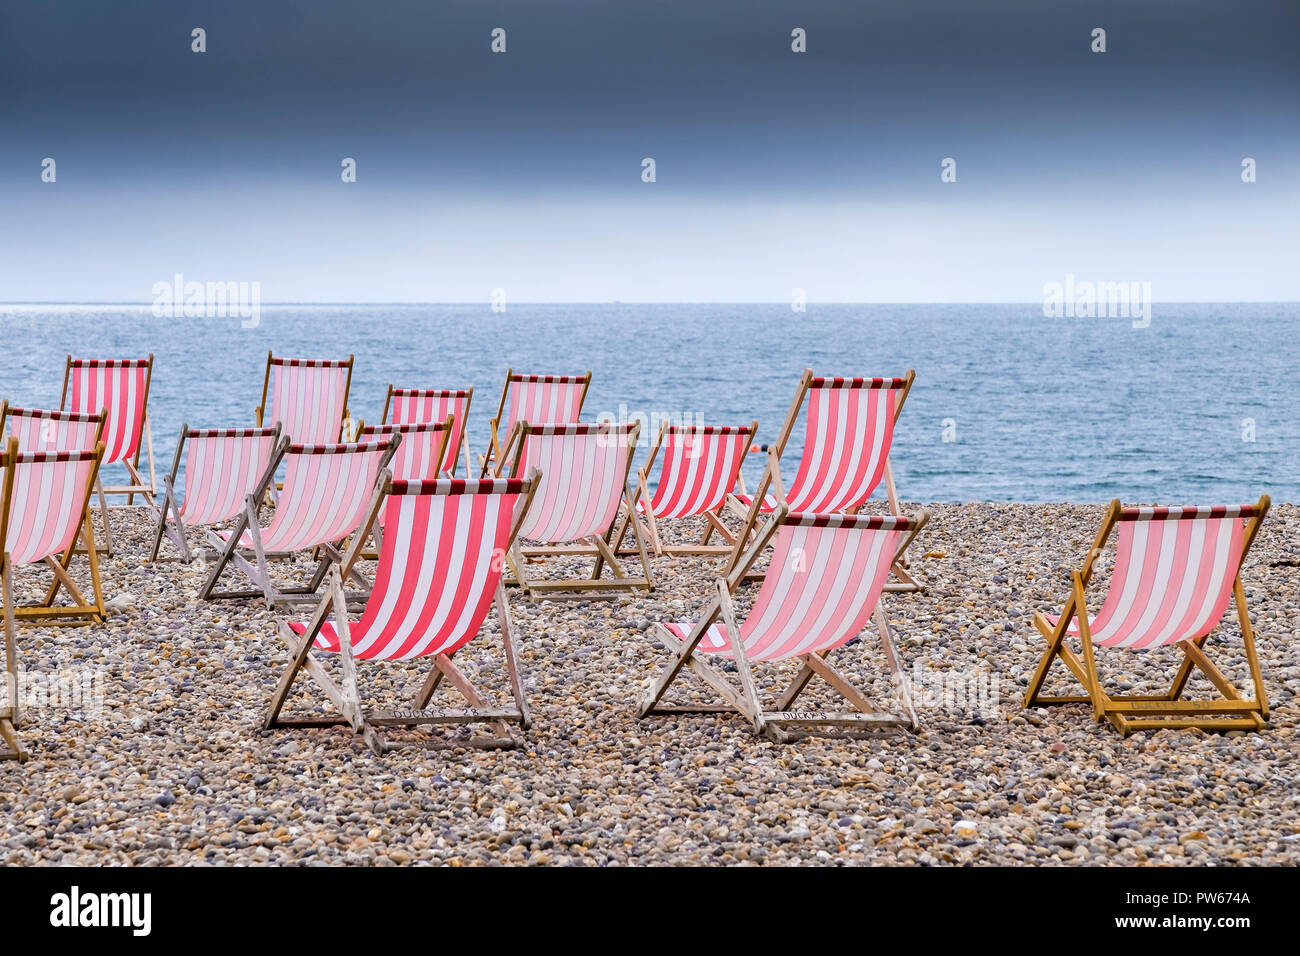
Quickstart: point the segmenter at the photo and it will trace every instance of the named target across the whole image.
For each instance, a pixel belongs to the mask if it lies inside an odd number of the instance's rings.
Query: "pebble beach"
[[[1056,612],[1102,518],[1101,505],[927,504],[932,519],[913,548],[911,568],[926,590],[886,596],[886,610],[919,701],[919,732],[772,743],[735,716],[634,717],[635,703],[667,658],[650,624],[692,618],[711,593],[716,558],[654,558],[655,592],[614,601],[530,602],[514,591],[510,598],[533,721],[517,750],[409,749],[376,756],[346,728],[261,732],[261,719],[288,656],[261,601],[199,602],[202,565],[147,561],[150,515],[142,508],[112,511],[116,553],[101,560],[110,620],[100,627],[19,629],[19,660],[28,674],[94,674],[103,699],[83,711],[38,706],[18,731],[31,759],[0,764],[0,861],[15,864],[172,865],[306,864],[429,865],[884,864],[1259,865],[1300,863],[1300,751],[1295,700],[1300,688],[1300,508],[1274,505],[1242,570],[1272,712],[1264,733],[1140,732],[1125,738],[1080,704],[1023,711],[1024,686],[1045,645],[1030,620],[1035,611]],[[1103,652],[1099,664],[1107,686],[1137,693],[1168,680],[1181,654]],[[386,707],[407,700],[425,676],[425,663],[381,664],[359,662],[363,699]],[[891,692],[873,628],[832,655],[833,663],[879,700]],[[497,701],[509,696],[498,639],[487,629],[456,658],[468,677]],[[1244,652],[1235,620],[1228,616],[1206,647],[1238,688],[1247,688]],[[795,673],[792,664],[758,669],[760,687],[772,693]],[[37,568],[17,571],[19,599],[32,599],[47,580]],[[300,678],[291,708],[324,707],[310,680]],[[669,697],[714,702],[687,676]],[[835,709],[836,696],[822,684],[806,702]],[[685,521],[674,535],[692,540],[699,528]],[[460,704],[445,687],[433,703]],[[1208,694],[1206,681],[1192,680],[1191,694]],[[1058,663],[1054,686],[1070,687]]]

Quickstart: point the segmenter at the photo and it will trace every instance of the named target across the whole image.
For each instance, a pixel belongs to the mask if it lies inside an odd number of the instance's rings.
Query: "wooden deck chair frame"
[[[16,606],[13,570],[6,541],[13,499],[14,465],[19,452],[17,439],[10,437],[6,443],[3,491],[0,500],[0,599],[3,603],[6,678],[8,689],[8,704],[0,710],[0,759],[25,760],[27,755],[15,735],[22,724],[22,708],[19,696],[16,639],[17,624],[22,620],[46,626],[82,626],[104,622],[107,618],[90,513],[90,503],[104,449],[103,442],[97,442],[93,450],[78,450],[83,454],[89,451],[94,454],[84,493],[84,501],[78,531],[60,557],[50,555],[42,559],[54,577],[41,604]],[[89,603],[68,573],[74,554],[81,553],[76,546],[79,537],[84,539],[94,601]],[[60,605],[54,603],[62,587],[74,604]]]
[[[770,490],[780,506],[787,502],[780,469],[780,458],[797,423],[806,397],[815,378],[811,369],[805,369],[776,443],[756,449],[767,452],[768,461],[761,476],[750,506],[744,509],[734,497],[729,497],[728,504],[732,512],[743,516],[743,525],[725,568],[727,574],[737,566],[762,517],[762,506]],[[898,580],[887,583],[885,590],[893,592],[917,592],[923,587],[908,571],[907,549],[928,520],[928,512],[919,512],[925,518],[918,521],[900,548],[893,567],[893,576]],[[892,453],[886,456],[883,475],[890,514],[896,517],[905,517],[898,499],[892,468]],[[915,371],[910,368],[904,377],[905,384],[894,411],[894,424],[898,421],[915,378]],[[861,508],[860,504],[847,513],[858,514]]]
[[[163,502],[157,512],[150,561],[157,563],[164,534],[180,552],[183,563],[193,563],[194,554],[188,543],[186,528],[181,515],[182,504],[178,497],[175,485],[187,441],[192,431],[188,424],[183,424],[170,472],[164,476]],[[280,424],[276,423],[269,428],[273,446],[278,446],[280,439]]]
[[[511,384],[516,381],[520,381],[534,376],[514,372],[512,367],[508,367],[504,386],[496,415],[489,421],[490,431],[488,453],[480,456],[481,477],[487,477],[495,464],[500,463],[502,451],[500,430],[503,424],[503,420],[507,413]],[[582,392],[578,404],[579,415],[584,404],[593,372],[589,370],[585,373]],[[500,474],[501,470],[498,466],[495,473]],[[505,437],[510,438],[509,432]]]
[[[590,535],[586,543],[550,543],[524,548],[516,539],[507,557],[515,579],[506,586],[520,586],[530,599],[575,600],[588,599],[590,591],[613,600],[618,592],[653,591],[654,583],[644,539],[637,523],[632,524],[641,570],[640,578],[630,575],[619,561],[611,544],[621,511],[618,509],[604,533]],[[538,580],[528,575],[526,566],[553,556],[594,555],[594,565],[590,577],[582,579]],[[536,427],[525,421],[516,423],[507,439],[496,473],[498,477],[520,478],[523,467],[524,446],[528,436]],[[631,474],[641,423],[635,422],[630,429],[625,474]],[[632,507],[632,498],[625,478],[622,493],[623,509]],[[607,564],[614,578],[601,577]],[[504,472],[508,463],[509,473]]]
[[[644,512],[639,514],[633,509],[624,511],[615,539],[614,550],[617,555],[635,553],[623,550],[622,546],[630,521],[640,521],[644,526],[644,534],[649,540],[655,556],[674,555],[708,556],[732,554],[738,538],[720,520],[726,508],[726,498],[714,509],[701,512],[705,522],[703,535],[697,544],[680,545],[664,544],[652,506],[653,496],[649,489],[650,474],[672,425],[663,422],[644,464],[637,472],[637,484],[633,504],[638,500],[643,504]],[[748,436],[745,455],[753,444],[759,424],[754,420],[745,432]],[[716,532],[727,544],[709,544]]]
[[[280,605],[311,602],[317,599],[331,567],[339,564],[343,557],[343,541],[321,544],[313,553],[318,562],[308,584],[288,587],[275,584],[270,576],[270,563],[274,558],[287,556],[264,550],[258,513],[259,503],[265,501],[277,469],[293,442],[288,436],[282,436],[258,485],[245,499],[245,508],[237,518],[225,540],[208,530],[208,543],[219,553],[198,596],[203,600],[263,598],[270,609]],[[244,573],[254,588],[216,591],[217,582],[227,567],[232,565]],[[349,567],[348,577],[362,589],[349,595],[351,600],[363,600],[369,593],[371,583],[356,569],[354,561]],[[396,438],[382,455],[378,465],[380,474],[386,470],[400,440]],[[242,555],[238,543],[246,530],[252,539],[253,560]]]
[[[141,423],[143,442],[138,443],[133,457],[120,459],[127,472],[132,484],[105,488],[101,479],[97,478],[96,490],[99,502],[103,533],[101,552],[109,557],[113,555],[113,540],[108,516],[109,508],[106,496],[125,494],[127,498],[126,506],[133,505],[135,494],[140,494],[147,505],[153,507],[157,483],[148,401],[152,377],[153,353],[147,355],[142,419]],[[61,394],[60,411],[68,407],[71,372],[74,362],[74,357],[68,353],[65,362],[65,372]],[[148,485],[139,471],[141,449],[147,451],[149,478]],[[106,421],[107,412],[103,410]]]
[[[350,387],[354,364],[354,355],[350,354],[344,364],[347,370],[343,393],[343,406],[338,435],[335,441],[348,441],[347,427],[351,417],[348,403],[350,395]],[[273,350],[268,350],[266,367],[264,375],[264,384],[261,402],[255,409],[257,427],[263,427],[265,415],[270,411],[267,407],[271,372],[275,361]],[[282,355],[280,361],[294,361]],[[299,441],[298,437],[290,435],[290,440]]]
[[[365,519],[339,564],[330,568],[327,592],[322,596],[302,635],[295,634],[282,619],[277,624],[278,635],[290,650],[290,659],[276,686],[262,728],[264,732],[284,728],[324,728],[349,724],[377,755],[400,747],[508,749],[521,745],[511,732],[510,724],[526,731],[532,722],[520,674],[513,624],[503,584],[499,580],[493,599],[515,708],[492,708],[446,652],[434,656],[431,669],[408,709],[383,712],[363,710],[358,686],[357,665],[349,635],[351,624],[342,583],[361,556],[361,545],[377,525],[379,514],[393,481],[390,471],[383,469]],[[489,723],[495,736],[449,741],[392,742],[383,737],[375,728],[481,724]],[[305,671],[333,705],[338,714],[284,715],[283,710],[298,673]],[[324,623],[332,615],[340,641],[341,687],[320,661],[312,655],[313,645]],[[536,490],[541,473],[534,469],[527,479],[513,519],[506,550],[510,550]],[[466,708],[431,708],[428,703],[443,680],[460,692],[470,706]]]
[[[455,477],[455,472],[459,459],[463,456],[466,478],[472,474],[472,467],[468,437],[468,421],[474,390],[472,386],[462,390],[428,390],[432,391],[464,391],[465,398],[461,419],[455,423],[459,426],[458,447],[448,450],[451,456],[448,460],[451,464],[451,469],[445,473],[451,477]],[[389,424],[388,417],[394,393],[400,391],[390,382],[387,392],[383,412],[381,416],[381,424]]]
[[[1107,721],[1124,735],[1141,730],[1198,728],[1205,731],[1262,730],[1269,717],[1269,704],[1263,681],[1240,570],[1271,503],[1268,494],[1260,497],[1255,515],[1246,520],[1237,573],[1231,586],[1255,697],[1246,700],[1206,654],[1203,646],[1210,635],[1176,643],[1184,655],[1167,692],[1155,695],[1110,695],[1102,688],[1097,668],[1085,593],[1095,565],[1124,508],[1118,498],[1111,501],[1099,532],[1080,570],[1072,572],[1072,587],[1055,627],[1038,611],[1032,621],[1049,643],[1030,681],[1022,704],[1026,708],[1075,703],[1090,703],[1096,721]],[[1041,692],[1052,663],[1059,657],[1085,689],[1086,695],[1048,696]],[[1202,701],[1180,699],[1194,670],[1199,670],[1223,697]],[[1083,656],[1082,662],[1066,642],[1070,621],[1077,617]]]
[[[886,710],[871,701],[828,661],[829,651],[798,655],[801,666],[791,683],[777,696],[775,710],[764,710],[754,677],[753,663],[746,657],[733,597],[790,512],[785,504],[780,502],[737,566],[715,581],[716,593],[684,642],[658,622],[654,627],[656,637],[674,655],[639,702],[637,716],[737,713],[749,721],[754,731],[780,743],[811,735],[824,736],[857,732],[915,730],[920,725],[884,606],[883,590],[872,613],[898,700],[896,709]],[[697,646],[719,617],[725,622],[740,686],[736,687],[721,670],[694,654]],[[690,670],[726,702],[720,705],[674,705],[662,703],[662,698],[684,668]],[[791,710],[814,676],[819,677],[854,708],[846,713]]]

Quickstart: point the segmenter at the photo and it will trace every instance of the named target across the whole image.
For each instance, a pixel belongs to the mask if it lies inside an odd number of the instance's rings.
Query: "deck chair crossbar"
[[[18,686],[16,635],[18,621],[34,622],[43,626],[100,624],[107,618],[90,515],[90,503],[104,449],[102,441],[89,450],[54,450],[20,451],[17,437],[9,437],[0,464],[3,468],[0,504],[0,599],[3,603],[6,683],[6,702],[0,706],[0,759],[26,759],[15,732],[22,722],[22,706]],[[14,578],[15,569],[40,563],[54,575],[41,603],[18,606]],[[83,538],[93,598],[88,601],[69,573],[78,537]],[[56,603],[61,590],[66,592],[70,604]]]
[[[744,459],[754,441],[757,425],[756,421],[747,426],[688,426],[663,423],[649,452],[647,462],[638,470],[633,510],[625,510],[615,537],[614,551],[621,554],[629,522],[640,521],[656,555],[727,555],[734,549],[736,538],[721,521],[727,497],[736,487]],[[702,538],[697,544],[665,544],[660,531],[660,522],[702,516],[705,522]],[[650,477],[657,460],[660,467],[654,493],[649,491]],[[709,544],[716,533],[726,544]]]
[[[657,622],[654,633],[673,656],[640,702],[639,716],[709,712],[728,709],[745,717],[756,731],[781,742],[810,734],[835,734],[917,728],[918,720],[884,608],[882,592],[901,539],[911,530],[911,520],[902,517],[796,514],[779,503],[771,519],[759,532],[739,564],[716,582],[716,594],[695,622]],[[897,699],[889,708],[872,701],[827,660],[831,652],[857,637],[873,617]],[[770,709],[762,705],[753,672],[755,662],[800,661],[799,671]],[[723,707],[662,704],[662,697],[684,669],[690,670],[725,701]],[[738,617],[733,597],[767,545],[773,544],[772,558],[750,612],[742,622]],[[849,703],[847,711],[795,710],[795,705],[814,677],[819,677]],[[740,687],[706,658],[730,658],[734,663]]]
[[[578,422],[590,383],[592,372],[588,371],[585,375],[533,375],[517,373],[509,367],[496,415],[490,421],[489,445],[486,455],[480,456],[481,476],[486,477],[493,472],[500,474],[502,469],[495,466],[502,460],[502,444],[512,433],[516,424],[524,420],[536,424]]]
[[[442,474],[454,478],[459,459],[463,458],[467,477],[472,473],[468,435],[468,417],[474,391],[472,387],[465,389],[439,389],[397,388],[389,383],[381,422],[392,425],[419,424],[451,420],[451,430],[448,437],[447,452],[442,461]]]
[[[621,507],[633,507],[628,484],[640,423],[611,423],[534,424],[517,421],[502,451],[499,477],[508,466],[508,477],[518,478],[538,467],[542,473],[532,506],[508,557],[516,584],[530,597],[556,600],[584,598],[590,592],[613,599],[619,592],[652,591],[653,583],[649,560],[638,523],[631,524],[640,564],[639,574],[624,568],[613,551],[612,540]],[[589,577],[542,580],[529,572],[529,564],[567,555],[593,556],[594,566]],[[612,576],[602,577],[607,566]],[[534,542],[525,548],[520,541]]]
[[[346,360],[305,359],[278,357],[268,350],[261,403],[255,409],[257,426],[280,424],[283,435],[301,444],[321,444],[338,442],[349,436],[344,434],[350,417],[348,402],[354,359],[350,354]]]
[[[728,496],[728,509],[744,521],[726,566],[728,572],[736,566],[762,517],[784,503],[791,513],[857,513],[883,480],[891,515],[903,516],[894,481],[890,455],[894,428],[915,378],[913,369],[901,378],[821,378],[806,369],[775,444],[760,447],[769,457],[754,494],[735,492]],[[787,490],[782,479],[781,458],[806,403],[807,408],[804,446],[797,471]],[[894,579],[885,586],[888,591],[919,591],[921,586],[908,571],[905,551],[926,520],[919,520],[901,548],[892,570]]]
[[[219,553],[200,592],[201,599],[263,598],[269,606],[315,601],[331,567],[341,560],[343,542],[355,533],[366,514],[367,498],[401,442],[400,433],[379,441],[303,445],[282,436],[264,472],[229,531],[207,530],[207,541]],[[312,551],[320,557],[307,585],[292,586],[275,583],[269,565],[274,558]],[[276,503],[270,524],[265,528],[260,527],[258,505],[263,501],[282,460],[286,465],[284,487]],[[215,586],[231,566],[243,573],[254,586],[248,589],[218,591]],[[351,565],[348,577],[361,588],[353,597],[365,597],[371,583]]]
[[[400,746],[506,748],[520,744],[512,729],[527,730],[530,719],[501,571],[528,509],[540,478],[536,471],[524,479],[402,481],[383,471],[361,527],[338,566],[331,567],[328,588],[308,621],[278,623],[278,631],[291,656],[274,692],[262,728],[349,726],[378,754]],[[357,664],[358,660],[407,660],[432,657],[432,666],[407,708],[384,711],[365,709],[361,702]],[[514,706],[492,706],[452,660],[477,634],[495,609]],[[358,621],[350,621],[342,584],[360,555],[361,544],[381,517],[393,532],[384,538],[373,590]],[[488,724],[492,736],[395,742],[382,736],[379,728]],[[334,708],[334,712],[287,715],[282,712],[296,676],[305,672]],[[429,707],[434,693],[444,680],[464,697],[467,707]],[[318,654],[337,654],[342,681],[335,681]]]
[[[1071,588],[1059,617],[1036,613],[1033,622],[1048,642],[1024,697],[1024,707],[1077,703],[1090,704],[1095,720],[1108,722],[1124,735],[1139,730],[1200,728],[1208,731],[1261,730],[1268,719],[1269,709],[1240,570],[1270,505],[1267,494],[1254,505],[1202,507],[1125,507],[1113,500],[1081,569],[1072,573]],[[1097,668],[1097,647],[1153,652],[1174,645],[1183,653],[1167,692],[1151,695],[1113,695],[1103,688]],[[1230,603],[1235,606],[1255,698],[1247,700],[1206,654],[1206,640],[1226,615]],[[1117,539],[1114,566],[1105,597],[1095,616],[1089,614],[1086,591],[1099,557],[1113,532]],[[1084,688],[1085,695],[1047,695],[1042,692],[1049,670],[1058,657]],[[1198,670],[1222,697],[1198,700],[1183,699],[1189,679]],[[1082,658],[1073,651],[1066,639],[1080,642]]]
[[[280,439],[280,426],[221,429],[192,429],[187,424],[182,426],[170,472],[164,476],[163,500],[155,511],[155,523],[150,561],[158,561],[164,535],[170,540],[185,563],[193,562],[195,556],[186,536],[187,529],[210,527],[233,518],[244,509],[247,496],[257,489]],[[178,473],[183,460],[185,464],[184,493],[183,501],[177,487]]]

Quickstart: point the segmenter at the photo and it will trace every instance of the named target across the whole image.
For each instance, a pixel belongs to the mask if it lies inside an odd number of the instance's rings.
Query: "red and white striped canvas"
[[[286,467],[284,483],[270,525],[261,531],[264,552],[272,553],[296,552],[344,539],[360,525],[376,483],[380,462],[388,447],[386,440],[361,443],[341,443],[289,446],[285,456]],[[252,548],[252,535],[246,530],[239,541],[239,547]],[[217,532],[224,540],[227,533]]]
[[[866,502],[882,478],[891,446],[896,406],[907,385],[906,379],[813,378],[808,389],[805,440],[799,467],[785,494],[791,512],[831,513],[851,508]],[[776,497],[768,496],[760,510],[770,513],[776,506]],[[752,502],[752,496],[737,494],[736,498],[748,507]]]
[[[1093,644],[1140,649],[1193,640],[1207,634],[1218,624],[1229,604],[1241,557],[1245,520],[1257,516],[1259,507],[1248,505],[1237,507],[1170,507],[1122,509],[1118,520],[1115,564],[1107,593],[1099,612],[1089,620]],[[1078,621],[1071,621],[1070,633],[1078,634]],[[1060,619],[1048,616],[1053,626]]]
[[[360,620],[348,628],[355,655],[360,658],[405,659],[456,651],[478,634],[499,585],[510,531],[525,482],[518,479],[441,479],[424,482],[394,481],[383,506],[386,529],[373,589]],[[341,647],[334,620],[324,622],[314,646],[336,652]],[[298,634],[306,632],[307,624],[300,622],[288,625]]]
[[[401,441],[389,464],[389,469],[395,479],[416,480],[432,479],[439,477],[441,463],[439,459],[443,435],[448,429],[444,420],[435,422],[366,426],[359,437],[363,441],[388,439],[396,434],[401,436]],[[447,455],[453,454],[448,446]]]
[[[305,444],[333,443],[339,440],[345,410],[350,367],[349,361],[271,358],[271,419],[263,425],[281,424],[283,435],[298,443]]]
[[[387,424],[412,424],[434,422],[444,422],[450,414],[453,418],[453,427],[449,435],[447,455],[443,463],[443,472],[449,474],[454,471],[466,414],[466,404],[471,394],[470,390],[406,389],[393,389],[387,419]]]
[[[503,442],[516,422],[525,421],[534,424],[571,423],[578,421],[588,381],[587,376],[526,375],[512,374],[509,379],[509,393],[505,422],[498,432]]]
[[[540,468],[543,475],[520,533],[520,537],[540,542],[567,542],[606,532],[616,515],[626,484],[629,461],[630,432],[636,424],[554,424],[530,426],[524,445],[518,473]]]
[[[185,433],[186,455],[184,497],[180,512],[183,524],[192,527],[214,524],[231,518],[243,509],[246,496],[254,492],[274,452],[277,431],[272,427],[265,428],[189,430]]]
[[[150,364],[149,360],[87,360],[71,359],[68,368],[70,397],[65,395],[65,407],[75,413],[97,415],[102,409],[108,412],[103,437],[105,445],[103,460],[104,464],[134,458],[142,435],[147,398]]]
[[[735,486],[752,435],[749,427],[689,426],[670,426],[665,432],[659,454],[661,468],[658,482],[650,505],[656,518],[682,518],[716,510]],[[642,513],[645,509],[644,500],[638,498],[636,508]]]
[[[44,410],[8,408],[9,435],[18,440],[19,451],[45,451],[94,450],[100,419],[100,414],[86,414],[55,410]]]
[[[802,514],[788,514],[779,527],[771,563],[749,614],[739,626],[742,646],[750,660],[776,660],[833,649],[860,635],[876,605],[889,573],[900,536],[911,528],[908,519],[890,517]],[[722,656],[733,656],[726,625],[720,618],[703,636],[697,650]],[[680,622],[663,625],[682,641],[688,639],[694,624]]]
[[[42,451],[20,452],[14,461],[12,490],[8,505],[9,518],[4,533],[3,549],[15,566],[32,564],[49,556],[62,554],[74,541],[85,511],[89,478],[94,467],[96,452],[92,449],[72,451]],[[7,479],[4,461],[0,458],[0,478]]]

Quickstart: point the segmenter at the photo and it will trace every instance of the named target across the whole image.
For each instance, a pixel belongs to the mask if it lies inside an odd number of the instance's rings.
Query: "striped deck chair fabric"
[[[491,441],[488,454],[483,460],[483,475],[487,474],[490,465],[500,453],[501,442],[507,438],[518,423],[527,422],[534,425],[572,423],[578,422],[591,378],[590,371],[583,375],[525,375],[508,370],[505,384],[497,415],[490,421]]]
[[[784,728],[916,726],[916,716],[906,695],[900,698],[901,714],[883,714],[852,688],[849,680],[832,669],[825,656],[858,636],[875,613],[888,664],[895,677],[903,677],[881,606],[881,596],[893,559],[910,527],[909,518],[788,513],[779,505],[778,517],[767,533],[776,532],[772,557],[753,605],[743,622],[736,619],[731,590],[744,574],[719,582],[719,593],[698,622],[668,622],[657,626],[677,653],[671,666],[643,703],[641,714],[651,713],[681,666],[691,666],[753,723],[758,732]],[[804,661],[804,671],[779,702],[776,712],[762,709],[749,667],[754,662],[792,659]],[[790,708],[812,674],[821,675],[860,711],[855,714],[791,712]],[[739,692],[716,670],[698,660],[699,653],[735,659],[742,686]],[[757,557],[757,549],[751,549],[751,561]]]
[[[56,410],[41,410],[10,407],[6,404],[0,411],[0,417],[8,423],[8,435],[18,440],[19,451],[42,451],[93,450],[102,437],[106,416],[104,412],[85,414]]]
[[[338,561],[337,545],[356,531],[365,515],[382,469],[386,468],[399,440],[390,439],[353,443],[299,444],[281,438],[280,453],[273,456],[251,501],[260,501],[281,459],[286,463],[284,484],[269,525],[262,529],[249,503],[231,531],[209,529],[208,539],[221,553],[201,593],[202,598],[264,596],[269,605],[315,596],[332,561]],[[269,555],[298,553],[318,548],[326,552],[309,586],[297,588],[274,587],[265,569]],[[214,592],[215,583],[229,562],[241,568],[260,589],[255,592]],[[254,551],[256,564],[239,554],[240,549]]]
[[[344,559],[344,569],[332,569],[331,593],[324,596],[311,620],[282,623],[281,636],[289,644],[294,658],[274,697],[265,727],[290,726],[295,722],[280,715],[290,685],[313,651],[342,653],[345,675],[351,672],[354,660],[407,660],[424,656],[436,659],[429,677],[415,697],[412,709],[387,715],[362,712],[354,681],[339,689],[321,668],[306,669],[342,711],[336,722],[348,722],[380,754],[388,746],[371,725],[489,722],[499,730],[497,738],[467,742],[484,746],[513,746],[506,723],[528,726],[528,712],[518,672],[511,622],[502,583],[503,559],[528,506],[535,479],[440,480],[414,481],[392,479],[382,500],[376,502],[368,525],[381,513],[389,532],[384,537],[373,589],[358,622],[350,622],[341,611],[341,583],[348,563],[358,557],[355,546]],[[513,710],[492,710],[450,659],[479,633],[495,603],[515,705]],[[428,702],[443,676],[466,696],[470,709],[428,709]]]
[[[1161,701],[1106,696],[1102,691],[1092,658],[1094,647],[1149,650],[1178,644],[1189,654],[1184,664],[1201,668],[1228,700],[1208,703],[1198,712],[1215,714],[1213,729],[1246,724],[1253,728],[1262,727],[1267,705],[1243,701],[1200,648],[1222,619],[1240,586],[1240,566],[1268,506],[1267,495],[1256,505],[1200,507],[1123,507],[1113,502],[1094,556],[1114,529],[1116,541],[1115,562],[1105,597],[1095,616],[1088,614],[1082,587],[1077,587],[1062,615],[1037,614],[1035,621],[1050,643],[1046,656],[1026,696],[1027,706],[1045,701],[1037,693],[1053,657],[1068,652],[1065,636],[1084,641],[1083,678],[1089,697],[1071,699],[1091,701],[1098,719],[1109,718],[1121,732],[1163,725],[1159,718],[1188,711],[1176,702],[1188,674],[1181,674],[1174,690]],[[1242,591],[1239,609],[1258,701],[1265,701],[1261,683],[1257,678],[1254,645]],[[1072,670],[1079,662],[1070,652],[1065,660]],[[1228,717],[1210,705],[1227,705]],[[1091,557],[1084,569],[1090,575],[1094,565]],[[1186,726],[1206,726],[1190,719]]]
[[[518,538],[547,545],[582,544],[581,551],[595,554],[596,564],[591,580],[540,581],[527,579],[522,555],[516,555],[513,562],[518,581],[531,593],[590,590],[651,589],[653,584],[641,537],[636,531],[642,570],[641,578],[627,576],[609,545],[621,504],[631,507],[627,484],[640,424],[586,423],[532,425],[521,421],[507,440],[506,452],[515,451],[511,474],[515,478],[535,468],[543,474]],[[576,551],[572,548],[542,547],[527,548],[523,553],[535,557]],[[613,579],[600,579],[604,564],[609,564]]]
[[[3,601],[6,671],[9,677],[7,703],[0,707],[0,759],[25,759],[26,754],[16,739],[15,729],[22,725],[21,701],[9,696],[17,685],[17,662],[14,633],[17,620],[34,620],[45,626],[69,623],[103,623],[106,613],[87,505],[103,452],[102,442],[91,449],[20,451],[17,438],[10,436],[0,463],[0,485],[4,491],[0,509],[0,574],[3,578]],[[55,577],[40,603],[20,606],[16,602],[15,569],[43,562]],[[68,572],[78,537],[84,530],[94,602],[86,600]],[[67,592],[71,604],[55,604],[61,589]]]
[[[417,424],[446,421],[449,416],[453,420],[447,443],[448,452],[443,461],[442,472],[449,476],[454,474],[463,447],[468,455],[466,424],[474,389],[399,389],[390,385],[383,420],[387,424]],[[470,462],[466,456],[467,475]]]
[[[152,358],[133,360],[92,360],[74,359],[68,356],[63,406],[66,410],[81,414],[96,415],[103,409],[107,414],[104,436],[105,448],[103,464],[136,459],[145,427]]]
[[[646,520],[649,538],[656,554],[726,554],[735,545],[735,538],[721,521],[720,514],[729,493],[735,491],[743,462],[756,433],[757,422],[746,426],[689,426],[664,424],[644,466],[639,470],[635,503],[636,514]],[[664,544],[659,521],[681,519],[703,515],[706,520],[703,537],[698,544],[684,545]],[[616,536],[616,553],[621,546],[631,514],[625,513]],[[653,494],[649,490],[651,472],[657,461],[659,465],[658,478]],[[709,539],[717,532],[727,543],[723,545],[709,545]]]
[[[254,493],[272,457],[279,439],[279,428],[197,429],[183,426],[171,474],[164,478],[164,500],[157,513],[151,560],[156,561],[164,532],[168,535],[188,563],[192,558],[184,529],[211,526],[233,518],[244,510],[247,496]],[[183,500],[175,486],[182,454],[185,462],[185,483]]]
[[[362,442],[386,439],[394,435],[401,435],[401,442],[392,459],[390,469],[397,480],[421,480],[438,478],[443,470],[444,457],[450,448],[450,436],[456,426],[452,418],[448,417],[443,420],[432,422],[389,424],[363,427],[358,437]]]
[[[797,472],[784,496],[792,512],[831,513],[855,507],[866,501],[882,480],[890,451],[896,412],[911,380],[902,378],[813,378],[807,389],[807,418],[803,451]],[[772,512],[777,504],[776,496],[766,496],[760,510]],[[735,497],[747,509],[753,501],[752,496],[738,493]]]
[[[264,388],[262,405],[257,410],[258,425],[280,424],[283,435],[299,444],[333,443],[340,440],[344,421],[348,416],[347,402],[353,363],[351,355],[347,360],[323,360],[276,357],[268,354],[267,378]],[[270,419],[264,418],[268,391],[271,399]]]

